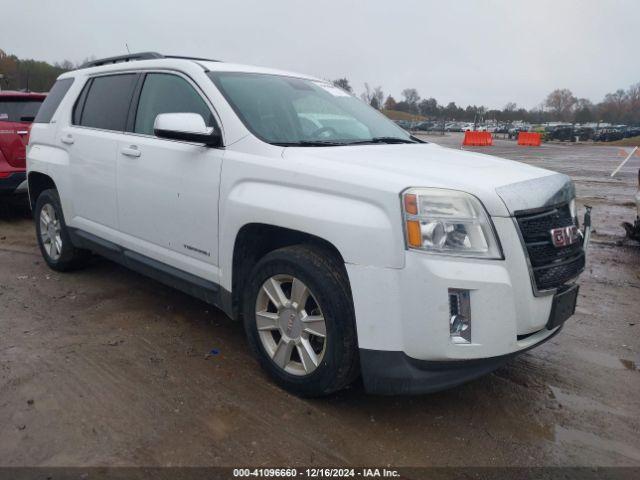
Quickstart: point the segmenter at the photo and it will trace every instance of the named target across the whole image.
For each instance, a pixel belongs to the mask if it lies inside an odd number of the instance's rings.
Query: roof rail
[[[166,58],[175,59],[181,59],[197,61],[222,62],[219,60],[206,58],[196,57],[187,56],[171,55],[165,55],[162,57]]]
[[[143,60],[168,58],[173,59],[181,59],[197,61],[207,61],[218,62],[218,60],[196,57],[172,55],[165,55],[155,52],[139,52],[141,53],[136,53],[99,59],[84,63],[80,68],[87,68],[119,63],[123,63],[132,61]]]
[[[143,60],[165,58],[163,55],[156,52],[139,52],[141,53],[136,53],[118,56],[109,57],[101,59],[90,61],[83,64],[80,68],[87,68],[105,65],[109,64],[113,64],[134,61],[139,60]]]

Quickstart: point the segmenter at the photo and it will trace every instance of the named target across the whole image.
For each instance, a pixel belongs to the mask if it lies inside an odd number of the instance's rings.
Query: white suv
[[[585,256],[576,217],[573,184],[567,176],[490,156],[439,147],[416,139],[358,99],[327,82],[304,75],[208,60],[145,53],[97,61],[59,77],[32,129],[28,153],[28,184],[41,251],[50,268],[67,271],[83,265],[92,251],[219,307],[231,318],[243,320],[250,345],[262,365],[280,385],[300,395],[322,395],[344,387],[360,374],[368,391],[385,394],[430,392],[456,385],[497,368],[512,356],[551,338],[574,311],[578,288],[573,282],[584,268]]]

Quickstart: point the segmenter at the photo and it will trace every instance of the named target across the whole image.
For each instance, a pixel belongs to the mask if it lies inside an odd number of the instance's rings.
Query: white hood
[[[564,177],[559,183],[557,176],[566,177],[554,172],[513,161],[472,152],[446,148],[430,144],[407,144],[391,145],[383,144],[339,147],[305,148],[286,148],[283,154],[284,158],[294,161],[300,167],[313,165],[313,170],[329,168],[333,173],[339,172],[342,178],[354,178],[352,182],[398,193],[409,187],[432,187],[453,189],[468,192],[479,198],[492,216],[509,216],[515,210],[504,204],[509,202],[508,196],[502,194],[509,186],[538,179],[535,184],[539,188],[548,182],[555,191],[568,180]],[[538,197],[533,198],[529,204],[523,203],[521,194],[518,209],[542,207],[545,202]],[[495,191],[501,187],[500,195]],[[549,177],[547,182],[542,177]]]

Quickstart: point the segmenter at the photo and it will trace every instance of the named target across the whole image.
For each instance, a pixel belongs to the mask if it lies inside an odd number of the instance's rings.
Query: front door
[[[130,132],[119,142],[117,188],[119,225],[129,247],[137,252],[157,259],[172,266],[213,281],[217,281],[218,249],[218,200],[220,175],[224,151],[192,143],[162,139],[154,137],[153,126],[157,115],[164,113],[196,113],[201,115],[208,126],[216,126],[211,108],[197,87],[188,79],[176,73],[146,73],[141,87],[135,115],[129,126]]]

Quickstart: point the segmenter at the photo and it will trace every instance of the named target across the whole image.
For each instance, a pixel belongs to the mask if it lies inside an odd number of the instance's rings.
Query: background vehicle
[[[413,124],[414,123],[409,121],[403,120],[394,120],[395,123],[400,127],[407,131],[410,131],[412,128]]]
[[[574,135],[577,136],[580,141],[585,141],[592,140],[593,138],[594,133],[594,129],[590,127],[580,126],[582,127],[576,127],[574,130]]]
[[[0,91],[0,194],[26,193],[26,146],[28,142],[30,125],[37,113],[39,108],[46,96],[45,94],[24,92]]]
[[[624,133],[620,130],[616,128],[603,128],[598,130],[597,130],[593,137],[594,141],[604,142],[608,142],[620,140],[624,137]]]
[[[414,130],[423,131],[427,131],[431,130],[433,126],[433,122],[424,121],[426,122],[420,122],[414,125]]]
[[[386,394],[430,392],[448,388],[492,371],[514,356],[555,336],[574,311],[578,293],[577,278],[585,267],[585,255],[576,224],[574,185],[566,175],[476,153],[444,148],[418,140],[363,102],[325,81],[305,75],[243,65],[144,53],[95,61],[59,78],[34,121],[28,155],[28,181],[39,247],[48,266],[63,272],[83,266],[90,250],[219,307],[230,317],[243,321],[249,345],[262,366],[280,386],[303,396],[323,395],[342,388],[361,374],[367,391]]]
[[[564,141],[575,141],[575,137],[574,130],[573,126],[569,125],[556,125],[548,128],[545,134],[545,140],[549,141],[553,140]]]
[[[640,242],[640,168],[638,174],[638,189],[635,195],[635,200],[637,212],[637,216],[635,222],[632,224],[628,222],[623,222],[623,226],[625,230],[628,237],[632,239]]]
[[[513,127],[508,130],[508,138],[511,139],[517,139],[519,131],[529,131],[529,128],[526,126],[515,126],[517,127]]]

